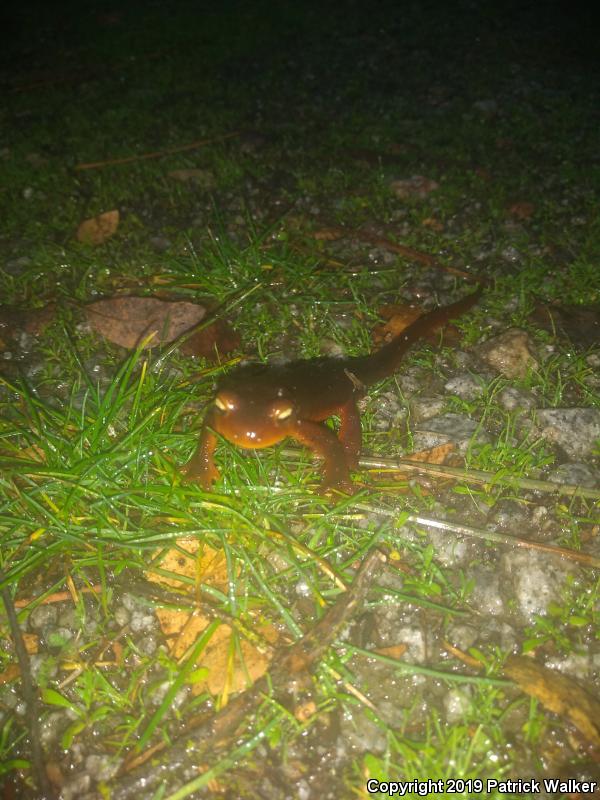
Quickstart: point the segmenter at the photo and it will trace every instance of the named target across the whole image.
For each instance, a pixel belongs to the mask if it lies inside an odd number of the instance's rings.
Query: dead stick
[[[0,569],[1,594],[6,612],[20,669],[20,673],[23,696],[27,710],[27,717],[31,749],[33,773],[40,795],[40,800],[51,800],[54,795],[45,767],[45,757],[41,742],[41,734],[39,720],[39,707],[36,689],[31,672],[29,659],[11,594],[6,584],[6,574]]]
[[[79,171],[129,163],[144,160],[159,158],[163,156],[186,151],[202,147],[209,144],[235,137],[240,135],[238,131],[229,133],[214,137],[196,141],[189,144],[165,149],[134,156],[95,162],[81,163],[76,165],[75,169]]]

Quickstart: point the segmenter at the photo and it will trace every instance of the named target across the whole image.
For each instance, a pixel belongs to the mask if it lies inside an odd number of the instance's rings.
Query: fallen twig
[[[200,140],[184,145],[164,149],[138,155],[95,162],[80,163],[75,165],[75,169],[79,171],[129,163],[139,161],[159,158],[164,156],[195,149],[217,142],[236,137],[240,135],[238,131],[228,133],[205,139]]]
[[[448,266],[441,263],[432,255],[395,242],[388,238],[361,230],[352,230],[340,227],[332,227],[326,229],[331,238],[353,238],[396,253],[405,258],[429,267],[435,268],[463,278],[468,281],[484,285],[491,284],[488,279],[455,267]]]
[[[8,587],[4,585],[1,590],[1,594],[5,609],[19,665],[23,697],[27,710],[27,721],[29,734],[33,775],[39,791],[40,800],[50,800],[55,796],[46,771],[45,756],[42,744],[39,717],[39,707],[37,691],[31,672],[29,658],[18,621],[14,603]],[[0,582],[4,583],[6,579],[4,572],[0,568]]]
[[[379,457],[361,456],[359,460],[359,466],[366,468],[373,472],[384,472],[388,473],[401,472],[419,473],[434,477],[453,478],[460,480],[466,483],[485,484],[492,486],[497,484],[542,492],[559,496],[579,497],[594,500],[600,500],[600,490],[588,488],[572,484],[563,484],[544,480],[513,476],[507,473],[497,473],[469,468],[454,467],[413,460],[411,458],[387,459]],[[291,458],[298,458],[303,451],[298,448],[286,448],[281,449],[282,455]],[[375,485],[370,488],[382,488]]]

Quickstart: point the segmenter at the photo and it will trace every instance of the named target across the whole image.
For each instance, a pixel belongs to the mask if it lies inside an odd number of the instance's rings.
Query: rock
[[[536,367],[538,362],[533,354],[534,346],[532,339],[524,330],[512,328],[478,346],[475,351],[484,361],[496,371],[509,378],[522,378],[526,376],[528,369]]]
[[[534,407],[535,403],[533,396],[529,393],[514,387],[505,387],[497,396],[500,406],[507,411],[514,411],[518,409],[528,410]]]
[[[549,442],[558,445],[570,458],[577,459],[585,458],[591,455],[594,449],[596,441],[600,438],[600,410],[591,408],[558,408],[554,409],[539,409],[536,413],[536,424],[540,435]]]
[[[485,389],[483,379],[475,375],[468,373],[462,373],[449,380],[444,387],[446,391],[459,397],[464,400],[468,401],[473,400],[482,395]]]
[[[579,486],[587,488],[595,488],[598,484],[598,472],[586,464],[578,462],[569,462],[561,465],[547,476],[547,480],[555,483]]]
[[[421,423],[416,428],[413,442],[415,451],[423,450],[450,442],[456,443],[460,452],[466,451],[468,444],[478,428],[478,422],[464,415],[453,413],[447,413]]]

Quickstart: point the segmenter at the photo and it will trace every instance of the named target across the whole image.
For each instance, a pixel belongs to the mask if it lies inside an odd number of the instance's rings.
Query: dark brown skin
[[[396,371],[405,353],[414,342],[469,310],[479,299],[482,289],[451,305],[438,308],[420,317],[384,347],[370,355],[340,359],[324,357],[296,361],[281,365],[250,364],[234,370],[220,382],[214,402],[207,414],[197,449],[186,468],[187,477],[197,481],[207,490],[219,476],[213,457],[219,434],[229,441],[245,449],[266,448],[291,436],[323,459],[323,490],[334,488],[349,492],[353,490],[349,471],[357,467],[361,443],[360,417],[356,402],[364,394],[367,387],[387,377]],[[339,436],[322,423],[334,414],[340,417]]]

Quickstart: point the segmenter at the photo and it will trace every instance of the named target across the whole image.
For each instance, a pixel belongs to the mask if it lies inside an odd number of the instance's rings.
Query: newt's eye
[[[278,421],[282,421],[288,419],[292,415],[293,411],[293,407],[290,403],[286,402],[282,402],[274,405],[271,410],[271,414],[274,419]]]
[[[236,409],[235,397],[228,394],[229,393],[222,392],[216,396],[214,402],[215,406],[222,412],[233,411]]]

